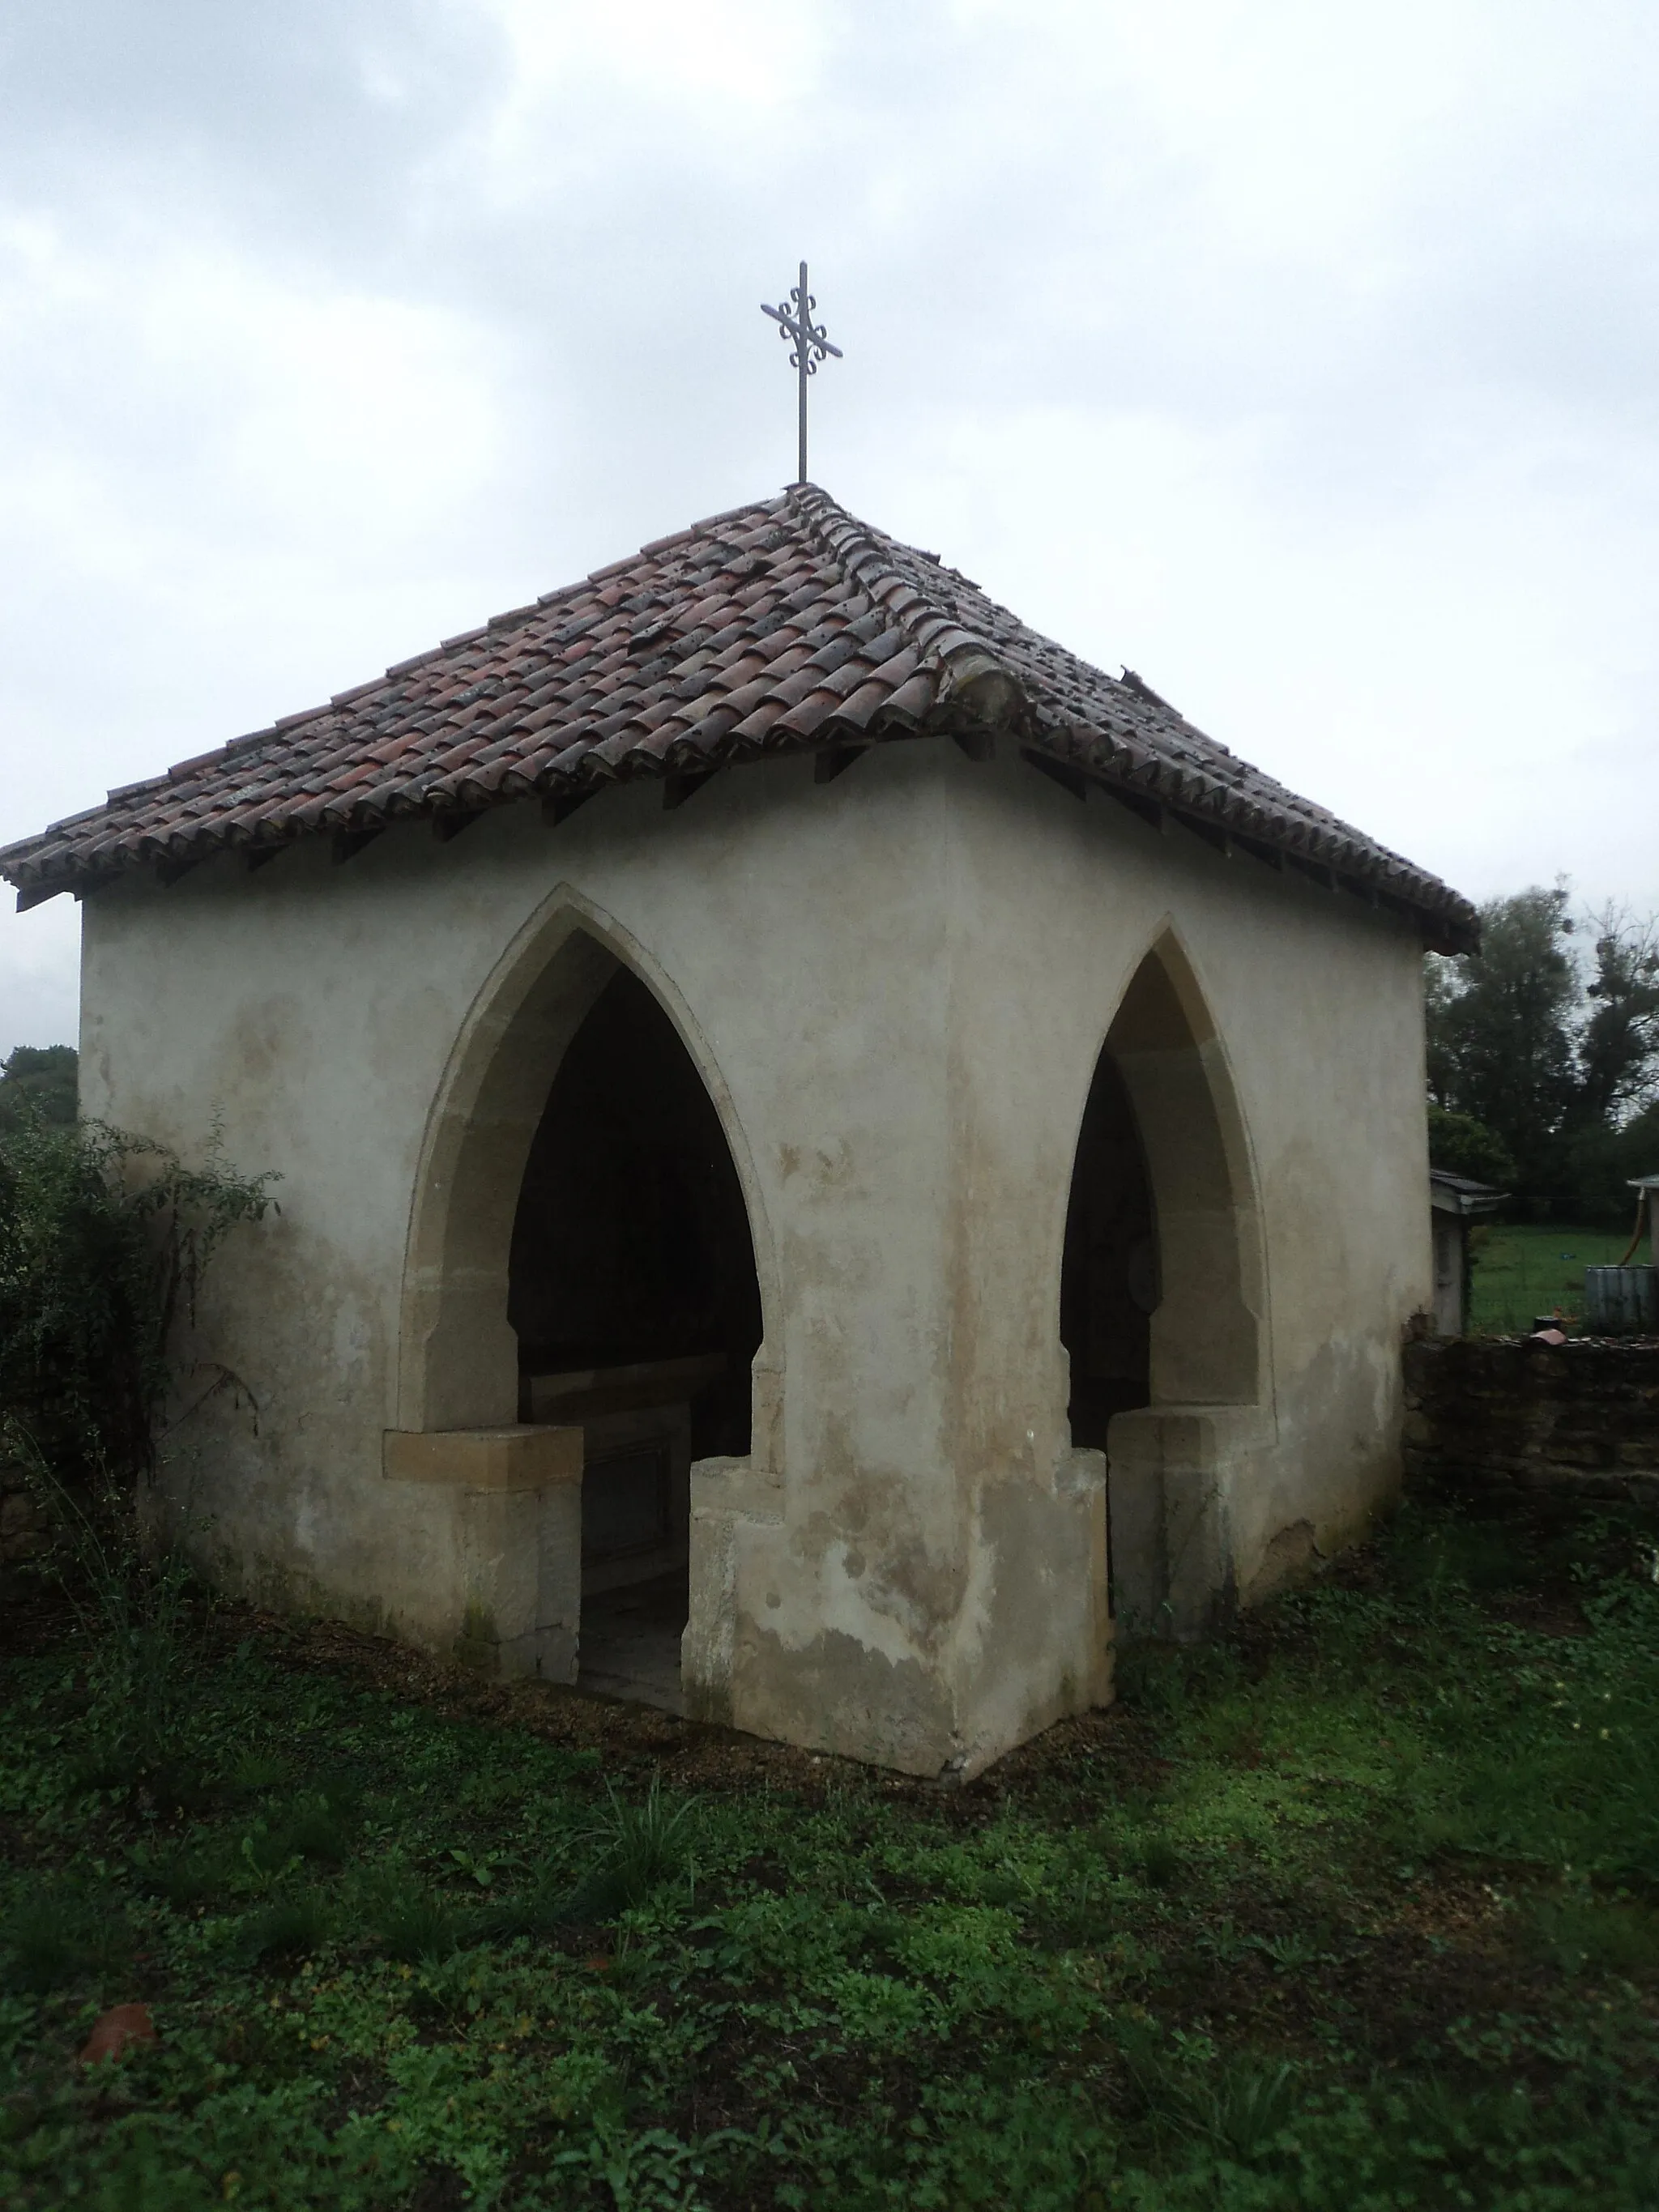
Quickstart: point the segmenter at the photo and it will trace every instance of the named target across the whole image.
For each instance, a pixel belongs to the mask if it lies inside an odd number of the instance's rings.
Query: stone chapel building
[[[67,890],[83,900],[82,1109],[193,1152],[216,1113],[239,1168],[281,1170],[280,1212],[222,1253],[201,1353],[236,1376],[188,1422],[166,1474],[171,1507],[225,1584],[512,1670],[635,1692],[764,1735],[923,1773],[970,1772],[1057,1717],[1109,1698],[1114,1628],[1192,1633],[1221,1607],[1256,1600],[1358,1532],[1399,1480],[1401,1332],[1431,1301],[1419,953],[1472,942],[1472,909],[1439,882],[1237,760],[1128,672],[1113,679],[1034,633],[937,558],[893,542],[807,485],[697,525],[301,713],[134,786],[0,854],[24,907]]]

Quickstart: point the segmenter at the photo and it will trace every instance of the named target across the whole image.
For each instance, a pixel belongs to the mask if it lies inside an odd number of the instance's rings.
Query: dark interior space
[[[697,1069],[657,1000],[633,973],[619,968],[574,1037],[555,1080],[526,1164],[509,1259],[509,1316],[520,1339],[520,1418],[581,1425],[584,1434],[579,1680],[591,1691],[681,1711],[680,1644],[689,1611],[690,1468],[698,1459],[749,1451],[752,1359],[762,1335],[759,1294],[745,1206],[719,1118]]]
[[[510,1252],[509,1318],[519,1336],[522,1376],[653,1366],[697,1359],[700,1370],[690,1390],[691,1457],[744,1454],[750,1448],[750,1362],[761,1339],[761,1311],[752,1248],[740,1186],[713,1103],[690,1055],[649,989],[629,970],[618,969],[581,1025],[556,1076],[527,1164]]]
[[[1085,1106],[1068,1206],[1061,1272],[1060,1331],[1071,1363],[1070,1423],[1075,1446],[1105,1449],[1109,1420],[1117,1413],[1146,1406],[1150,1401],[1150,1321],[1158,1302],[1158,1250],[1151,1189],[1132,1103],[1109,1050],[1102,1050]]]

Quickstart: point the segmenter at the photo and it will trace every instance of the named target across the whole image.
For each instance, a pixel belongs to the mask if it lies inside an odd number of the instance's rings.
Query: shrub
[[[235,1224],[260,1218],[270,1204],[270,1174],[246,1178],[225,1163],[216,1127],[200,1167],[189,1167],[169,1148],[94,1121],[64,1127],[27,1112],[0,1133],[0,1444],[27,1461],[36,1455],[60,1480],[74,1482],[94,1474],[127,1488],[153,1464],[156,1418],[170,1384],[169,1347],[176,1321],[193,1310],[204,1269]]]
[[[72,1124],[77,1117],[78,1056],[75,1048],[64,1044],[40,1048],[17,1046],[0,1066],[0,1128],[13,1128],[34,1119],[54,1124]]]
[[[1516,1180],[1516,1163],[1501,1138],[1473,1115],[1431,1103],[1428,1109],[1430,1157],[1434,1168],[1508,1190]]]

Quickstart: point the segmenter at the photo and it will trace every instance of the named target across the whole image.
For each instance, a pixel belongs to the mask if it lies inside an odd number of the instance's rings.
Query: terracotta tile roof
[[[148,864],[172,876],[228,845],[258,866],[301,836],[331,831],[342,858],[403,816],[425,815],[447,836],[493,805],[539,795],[556,818],[613,781],[665,778],[671,805],[714,771],[780,750],[813,750],[827,779],[872,744],[951,734],[972,752],[997,732],[1079,796],[1096,787],[1158,824],[1172,820],[1224,849],[1238,849],[1414,917],[1430,942],[1449,950],[1473,940],[1474,909],[1438,881],[1260,773],[1195,728],[1130,671],[1112,678],[1025,626],[951,568],[862,524],[820,489],[808,485],[704,522],[411,659],[330,702],[108,794],[107,801],[0,852],[0,872],[18,887],[20,908]]]

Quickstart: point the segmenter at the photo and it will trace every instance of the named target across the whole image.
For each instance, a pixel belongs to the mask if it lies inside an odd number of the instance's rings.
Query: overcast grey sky
[[[1104,665],[1132,665],[1217,738],[1476,896],[1567,872],[1583,896],[1658,907],[1659,9],[1653,0],[0,0],[0,841],[20,836],[131,780],[367,678],[391,662],[793,473],[793,398],[784,349],[758,312],[809,255],[822,314],[847,356],[817,380],[812,475],[866,520],[942,553],[1020,614]],[[0,1048],[74,1037],[76,909],[65,899],[0,923]]]

